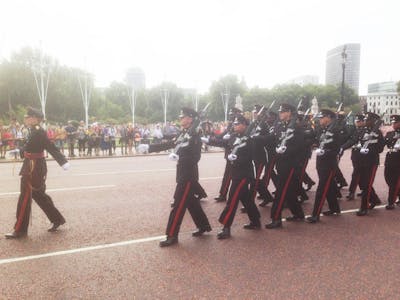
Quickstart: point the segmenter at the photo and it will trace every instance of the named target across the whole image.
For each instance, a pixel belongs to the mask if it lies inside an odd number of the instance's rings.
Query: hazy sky
[[[96,74],[96,86],[105,86],[114,80],[122,81],[128,67],[139,66],[146,72],[146,86],[151,87],[165,80],[176,82],[178,86],[206,91],[212,81],[231,73],[244,78],[249,86],[271,87],[300,75],[310,74],[319,76],[320,83],[325,83],[325,57],[328,50],[344,43],[361,43],[361,53],[360,94],[366,93],[368,83],[400,79],[400,0],[394,0],[334,0],[262,0],[258,1],[246,0],[141,0],[86,1],[80,0],[59,1],[55,0],[0,0],[0,58],[8,58],[11,52],[18,50],[23,46],[42,47],[46,53],[58,59],[61,64],[84,68]]]

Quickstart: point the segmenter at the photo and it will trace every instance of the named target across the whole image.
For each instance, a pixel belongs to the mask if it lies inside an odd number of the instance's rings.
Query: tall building
[[[389,81],[387,82],[383,82],[368,84],[368,93],[393,93],[397,92],[397,82],[393,81]]]
[[[143,89],[145,89],[145,75],[144,71],[140,68],[135,67],[127,70],[126,75],[126,80],[127,84],[136,90]]]
[[[342,80],[342,66],[343,60],[342,55],[344,48],[346,53],[345,68],[345,84],[350,87],[358,94],[359,92],[360,59],[360,44],[352,43],[342,45],[328,51],[326,58],[326,84],[333,85],[341,84]]]
[[[395,114],[400,114],[400,96],[397,92],[397,87],[396,82],[382,82],[380,83],[374,83],[368,85],[367,105],[367,111],[376,113],[381,116],[386,124],[390,123],[389,122],[390,115]]]

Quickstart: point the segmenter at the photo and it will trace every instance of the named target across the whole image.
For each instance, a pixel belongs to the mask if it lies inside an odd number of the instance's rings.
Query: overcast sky
[[[285,82],[297,76],[309,74],[319,76],[320,83],[325,83],[325,58],[328,50],[344,43],[361,43],[361,53],[360,94],[366,93],[368,83],[393,80],[400,80],[400,0],[334,0],[253,0],[142,0],[85,1],[81,0],[58,1],[54,0],[1,0],[0,5],[0,58],[8,58],[11,52],[19,50],[23,46],[42,47],[46,53],[58,59],[61,64],[84,68],[96,74],[96,86],[107,86],[112,80],[123,81],[127,68],[136,66],[145,70],[147,87],[155,86],[165,80],[175,82],[179,87],[196,88],[200,91],[206,91],[212,82],[227,74],[235,74],[244,78],[249,86],[271,87],[276,84]]]

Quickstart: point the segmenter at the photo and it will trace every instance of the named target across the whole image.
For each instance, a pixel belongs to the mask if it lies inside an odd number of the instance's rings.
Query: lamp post
[[[347,56],[346,51],[346,46],[344,46],[341,54],[342,58],[342,76],[341,93],[341,103],[344,103],[345,84],[345,74],[346,60]]]

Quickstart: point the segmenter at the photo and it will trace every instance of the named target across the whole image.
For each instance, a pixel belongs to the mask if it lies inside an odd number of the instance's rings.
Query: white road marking
[[[69,250],[59,251],[55,252],[51,252],[43,254],[21,257],[6,259],[0,259],[0,265],[6,264],[23,261],[34,260],[44,258],[71,254],[84,252],[97,250],[128,245],[142,243],[152,241],[156,241],[165,238],[165,235],[161,236],[158,236],[126,241],[100,245],[73,249]]]
[[[0,265],[13,263],[17,262],[33,260],[50,257],[59,256],[78,253],[98,250],[129,245],[161,240],[161,239],[165,238],[165,234],[160,236],[149,237],[131,240],[113,243],[85,247],[67,250],[46,253],[42,254],[19,257],[4,259],[0,259]],[[341,211],[342,214],[350,213],[358,211],[358,209],[349,209],[351,210]],[[375,206],[375,209],[385,208],[385,205]],[[287,221],[284,218],[283,221]]]
[[[115,185],[99,185],[97,186],[84,186],[67,188],[51,189],[47,189],[46,192],[54,192],[65,191],[84,190],[97,189],[112,188],[117,186]],[[19,192],[8,192],[6,193],[0,193],[0,197],[3,196],[18,195],[21,193]]]
[[[121,171],[117,171],[99,172],[86,173],[76,174],[71,174],[71,176],[82,176],[101,175],[112,175],[125,174],[134,173],[153,172],[167,172],[174,171],[177,169],[175,168],[171,169],[157,169],[139,170],[135,170]]]

